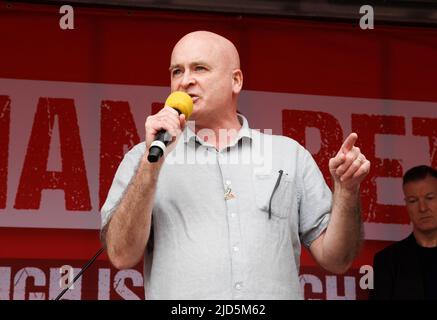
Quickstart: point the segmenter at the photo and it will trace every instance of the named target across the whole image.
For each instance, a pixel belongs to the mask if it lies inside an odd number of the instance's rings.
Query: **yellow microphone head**
[[[184,114],[187,120],[189,118],[193,110],[193,103],[192,99],[187,93],[180,91],[173,91],[168,97],[165,102],[165,105],[173,108]]]

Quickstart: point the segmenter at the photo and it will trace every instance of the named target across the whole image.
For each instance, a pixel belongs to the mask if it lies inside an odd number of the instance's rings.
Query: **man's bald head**
[[[237,127],[238,120],[236,115],[237,105],[237,98],[242,88],[243,76],[240,66],[239,56],[236,47],[227,39],[215,33],[204,31],[197,31],[188,34],[181,38],[174,47],[171,57],[170,67],[171,85],[171,91],[185,91],[192,97],[194,104],[194,109],[190,119],[195,120],[200,127],[229,127],[229,124],[219,122],[230,120],[236,123],[231,127]]]
[[[188,48],[195,50],[195,48],[200,46],[207,47],[215,51],[220,56],[222,61],[228,64],[230,68],[235,69],[240,69],[240,61],[238,52],[234,44],[230,41],[222,36],[212,32],[206,31],[196,31],[187,34],[180,39],[177,43],[173,49],[172,58],[176,52],[181,49]]]

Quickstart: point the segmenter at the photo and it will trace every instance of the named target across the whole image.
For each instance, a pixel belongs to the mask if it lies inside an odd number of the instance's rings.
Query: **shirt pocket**
[[[288,218],[291,212],[294,199],[294,186],[293,179],[284,171],[280,170],[279,172],[268,175],[254,175],[255,202],[258,208],[264,212],[269,219],[269,216],[284,219]]]

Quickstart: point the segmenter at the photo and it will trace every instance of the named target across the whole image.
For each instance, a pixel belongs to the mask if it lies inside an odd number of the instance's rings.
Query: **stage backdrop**
[[[374,253],[389,244],[407,236],[411,230],[402,199],[401,178],[405,170],[417,164],[437,164],[437,30],[375,24],[375,30],[361,30],[357,23],[327,23],[245,16],[157,11],[140,11],[75,7],[74,30],[62,30],[59,26],[59,6],[12,4],[0,3],[0,299],[53,299],[59,292],[60,266],[71,265],[77,271],[99,248],[100,208],[104,201],[116,169],[124,154],[134,145],[143,140],[145,118],[160,107],[169,93],[169,57],[173,46],[184,33],[200,29],[213,31],[232,39],[240,52],[244,77],[244,90],[239,101],[239,110],[249,119],[250,127],[292,137],[311,151],[329,183],[328,160],[336,153],[345,137],[352,131],[359,133],[358,145],[372,163],[372,170],[362,186],[362,208],[365,225],[365,245],[350,271],[343,275],[333,275],[320,270],[306,251],[302,254],[301,282],[307,299],[367,299]],[[119,271],[110,266],[104,254],[65,297],[69,299],[138,299],[144,296],[141,264],[131,270]]]

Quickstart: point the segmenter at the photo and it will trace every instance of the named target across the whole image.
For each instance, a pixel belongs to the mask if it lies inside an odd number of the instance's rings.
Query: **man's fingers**
[[[368,174],[370,170],[370,166],[371,164],[369,160],[365,160],[363,164],[361,166],[354,174],[352,178],[357,178],[361,176],[367,175]]]
[[[180,126],[181,125],[177,122],[171,121],[161,120],[160,122],[162,129],[163,129],[169,133],[172,137],[174,137],[178,136],[181,131]]]
[[[165,107],[161,110],[160,111],[159,113],[164,112],[168,112],[177,116],[179,115],[178,111],[175,109],[169,106],[163,106]]]
[[[335,157],[330,159],[329,162],[329,166],[331,170],[335,170],[343,163],[345,159],[345,155],[341,152],[339,152]]]
[[[355,146],[358,136],[356,133],[351,133],[343,143],[336,157],[329,160],[329,165],[331,173],[336,180],[347,186],[356,186],[360,184],[363,178],[367,175],[370,170],[370,161],[368,161],[359,148]],[[340,162],[340,155],[344,156]]]
[[[182,129],[181,126],[181,122],[178,113],[174,110],[172,111],[176,112],[176,116],[171,110],[165,110],[155,115],[147,117],[145,125],[146,133],[146,142],[149,146],[155,138],[156,140],[156,136],[159,131],[164,130],[172,137],[171,141],[174,141],[177,136],[181,134]]]
[[[181,128],[180,127],[179,121],[175,121],[174,119],[164,119],[160,118],[162,119],[155,119],[151,125],[150,127],[155,133],[155,134],[161,130],[164,130],[170,132],[170,131],[174,131]]]
[[[356,158],[350,165],[347,169],[345,173],[341,175],[340,180],[343,181],[353,176],[363,164],[363,160],[360,159],[362,158]]]
[[[359,157],[360,157],[360,150],[358,147],[354,147],[346,154],[345,155],[345,161],[337,168],[336,173],[339,176],[343,175],[349,168],[354,161]]]
[[[181,114],[179,115],[180,127],[182,131],[185,127],[186,123],[186,119],[184,114]]]
[[[370,169],[370,161],[367,160],[364,155],[361,154],[357,159],[355,159],[344,174],[340,175],[340,181],[346,181],[344,180],[359,178],[359,177],[367,175]]]
[[[160,118],[156,120],[162,127],[162,128],[167,130],[167,127],[176,128],[180,128],[180,122],[178,118]]]
[[[357,141],[358,137],[356,133],[351,133],[346,139],[343,143],[341,147],[341,151],[346,154],[347,153],[353,148],[356,141]]]
[[[180,116],[178,112],[174,109],[168,106],[163,107],[158,113],[151,117],[150,122],[152,123],[151,126],[157,131],[163,129],[167,131],[168,131],[172,128],[176,130],[182,128],[181,123]],[[157,127],[160,126],[160,128]]]

